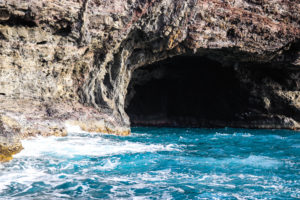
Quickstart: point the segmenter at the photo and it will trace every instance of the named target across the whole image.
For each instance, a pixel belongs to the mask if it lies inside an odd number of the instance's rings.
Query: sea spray
[[[112,199],[228,199],[253,199],[258,198],[275,199],[294,199],[300,197],[299,183],[300,153],[299,149],[300,137],[299,132],[287,131],[228,129],[178,129],[156,128],[134,128],[132,136],[122,137],[102,134],[82,132],[72,126],[68,136],[63,138],[53,137],[41,137],[23,141],[24,150],[15,156],[11,162],[0,164],[0,199],[93,199],[97,198]]]

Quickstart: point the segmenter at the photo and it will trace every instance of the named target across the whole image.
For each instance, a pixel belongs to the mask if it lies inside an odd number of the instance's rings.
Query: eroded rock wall
[[[300,5],[298,1],[288,0],[263,0],[259,1],[249,0],[130,0],[50,0],[0,0],[0,114],[14,120],[21,127],[17,134],[22,137],[39,134],[46,135],[52,134],[65,135],[65,122],[76,125],[86,130],[123,134],[129,134],[129,120],[124,110],[125,99],[132,72],[137,68],[173,56],[182,54],[204,56],[219,60],[225,65],[248,62],[268,63],[283,67],[293,67],[299,69]]]

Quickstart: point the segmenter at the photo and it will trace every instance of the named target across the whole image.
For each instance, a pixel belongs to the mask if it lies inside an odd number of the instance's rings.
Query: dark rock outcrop
[[[34,0],[30,1],[20,0],[0,0],[0,111],[2,116],[11,118],[19,124],[18,139],[38,134],[47,135],[65,135],[65,123],[76,125],[87,131],[99,131],[124,135],[129,133],[130,120],[124,110],[127,89],[134,70],[146,65],[178,55],[204,57],[219,62],[224,67],[235,67],[239,82],[249,91],[249,103],[263,105],[266,110],[258,109],[252,120],[248,118],[252,128],[299,128],[299,82],[300,60],[299,50],[300,28],[300,6],[298,1],[268,0],[176,0],[105,0]],[[285,73],[279,82],[268,78],[273,69],[279,74]],[[262,68],[269,67],[264,73],[256,74],[256,67]],[[247,127],[244,122],[235,126]],[[262,115],[265,122],[260,121]]]

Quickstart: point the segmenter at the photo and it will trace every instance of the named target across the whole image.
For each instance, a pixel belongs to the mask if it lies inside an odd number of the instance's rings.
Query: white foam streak
[[[0,174],[0,191],[2,191],[7,188],[7,186],[11,184],[13,182],[17,182],[20,184],[29,185],[31,184],[33,180],[38,180],[43,179],[43,178],[46,174],[43,172],[38,170],[31,167],[30,167],[23,170],[20,170],[16,172],[12,173],[7,173],[4,175]]]
[[[282,165],[282,162],[279,160],[273,159],[265,156],[261,156],[251,155],[249,157],[245,158],[231,158],[217,159],[209,157],[210,158],[202,158],[200,159],[201,163],[203,163],[211,165],[218,165],[222,166],[227,165],[242,165],[255,167],[262,168],[276,168]]]
[[[79,126],[69,125],[71,124],[65,124],[66,129],[68,133],[85,133]]]
[[[226,152],[230,148],[223,143],[218,146],[205,146],[205,140],[209,145],[211,139],[229,141],[233,138],[237,141],[241,140],[252,141],[258,136],[245,133],[235,133],[231,134],[223,133],[209,134],[197,136],[175,136],[170,138],[162,138],[163,143],[158,140],[156,134],[152,144],[151,134],[136,134],[131,137],[122,137],[83,132],[78,126],[67,126],[69,133],[68,137],[41,137],[22,141],[25,149],[20,153],[9,163],[0,164],[0,194],[15,196],[9,199],[39,199],[39,194],[47,199],[64,199],[73,198],[75,193],[79,195],[78,199],[89,199],[84,197],[97,198],[103,191],[103,198],[118,199],[170,199],[179,198],[199,192],[198,197],[202,199],[222,199],[226,198],[247,199],[253,199],[260,196],[278,193],[299,198],[300,190],[294,187],[300,184],[298,180],[277,176],[276,171],[289,167],[295,171],[300,161],[292,157],[273,157],[270,153],[251,151],[252,156],[244,152],[240,153],[234,151]],[[294,142],[289,148],[293,151],[298,151],[299,145]],[[214,145],[219,145],[220,141],[213,141]],[[265,139],[265,135],[257,139]]]
[[[69,158],[74,158],[77,156],[93,156],[98,157],[134,153],[148,152],[165,151],[172,151],[176,150],[176,145],[147,144],[136,142],[124,141],[115,139],[106,139],[100,134],[91,134],[87,137],[82,137],[80,134],[87,134],[81,132],[81,130],[73,126],[68,130],[73,133],[64,138],[50,137],[39,137],[32,139],[22,141],[24,149],[21,153],[15,155],[14,163],[15,161],[14,167],[10,168],[13,172],[6,171],[5,167],[0,164],[0,169],[3,170],[3,174],[0,174],[0,191],[6,190],[8,186],[15,182],[29,188],[34,181],[41,181],[54,187],[65,181],[60,179],[59,176],[65,176],[62,174],[53,176],[48,172],[55,173],[57,169],[55,166],[60,163],[60,170],[73,170],[75,165],[84,167],[89,165],[84,160],[80,160],[66,163],[62,161]],[[120,160],[115,158],[102,158],[101,164],[97,166],[91,166],[85,170],[92,171],[107,171],[115,169],[120,164]],[[50,167],[38,169],[35,165],[40,158],[49,158],[49,162],[55,167]],[[72,175],[68,174],[66,178],[72,178]],[[79,136],[75,131],[79,131]],[[25,166],[22,165],[24,161]]]
[[[68,138],[61,138],[51,137],[45,138],[41,137],[29,140],[22,141],[24,149],[23,151],[15,156],[16,158],[25,157],[39,157],[45,155],[50,155],[66,157],[83,156],[102,156],[115,155],[127,153],[153,152],[160,151],[172,151],[176,150],[176,145],[147,144],[135,142],[123,141],[119,141],[107,139],[102,138],[101,135],[97,135],[97,137],[89,137],[83,138],[76,135],[68,136]]]

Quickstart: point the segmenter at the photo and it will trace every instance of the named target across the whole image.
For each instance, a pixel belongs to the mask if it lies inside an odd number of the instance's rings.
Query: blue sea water
[[[300,132],[281,130],[271,130],[221,129],[186,129],[164,128],[133,128],[131,136],[123,137],[103,134],[81,133],[71,132],[68,137],[60,138],[53,137],[32,139],[23,141],[24,150],[8,163],[0,164],[0,199],[125,199],[285,199],[300,199]]]

